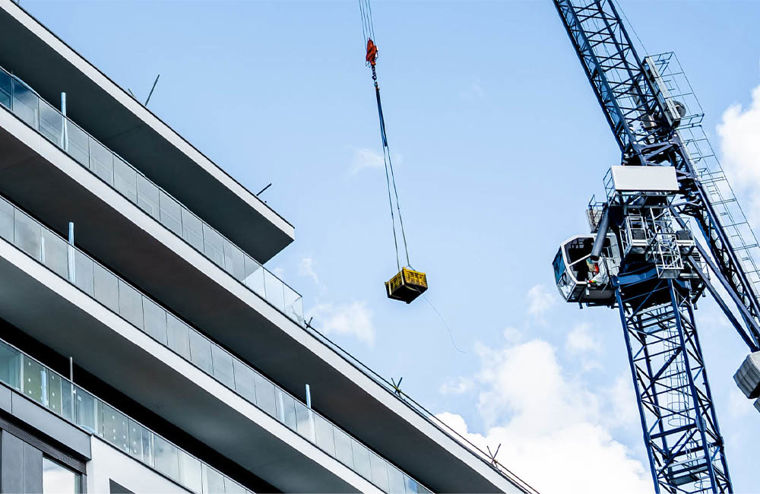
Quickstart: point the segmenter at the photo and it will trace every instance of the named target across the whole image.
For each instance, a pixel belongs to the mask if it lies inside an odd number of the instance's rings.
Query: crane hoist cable
[[[378,56],[378,48],[375,42],[374,28],[370,0],[359,0],[363,36],[366,47],[365,64],[370,67],[374,87],[380,127],[381,140],[390,212],[392,223],[393,236],[398,274],[385,284],[388,297],[409,303],[427,289],[427,280],[425,274],[412,269],[410,260],[408,247],[390,150],[388,142],[376,68],[376,64]],[[397,218],[402,241],[406,264],[402,267],[397,230]]]

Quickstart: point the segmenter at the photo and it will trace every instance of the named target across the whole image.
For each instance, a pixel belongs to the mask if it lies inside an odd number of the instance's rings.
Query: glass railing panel
[[[38,403],[43,403],[43,384],[46,380],[44,368],[34,360],[24,357],[22,373],[23,391],[24,395],[29,398]]]
[[[404,476],[402,472],[392,465],[388,465],[388,492],[396,494],[405,494],[405,485]]]
[[[39,130],[41,134],[53,143],[60,147],[63,147],[63,130],[64,118],[56,109],[43,100],[39,100]]]
[[[355,439],[351,438],[351,442],[353,458],[353,466],[355,471],[365,478],[371,479],[371,467],[370,463],[369,450]]]
[[[167,345],[167,312],[161,307],[146,297],[142,297],[143,310],[144,316],[144,331],[150,336],[164,345]]]
[[[202,492],[201,462],[195,458],[180,450],[178,453],[179,460],[180,484],[192,491],[197,492]]]
[[[218,266],[224,269],[224,242],[222,236],[205,224],[203,224],[204,247],[203,251],[208,258]]]
[[[395,468],[384,459],[372,452],[304,404],[140,292],[5,200],[0,197],[0,234],[9,235],[12,243],[88,294],[163,345],[169,348],[321,449],[378,486],[387,489],[391,481],[388,472]],[[19,382],[25,395],[62,415],[75,418],[76,423],[105,439],[126,452],[152,462],[156,469],[167,469],[167,475],[181,483],[193,484],[193,490],[200,485],[198,470],[190,466],[186,478],[177,452],[162,443],[149,442],[136,430],[130,430],[129,420],[111,408],[98,408],[98,401],[83,390],[75,395],[76,411],[71,406],[71,389],[65,390],[62,382],[51,382],[42,369],[31,360],[20,366],[23,376],[13,377],[13,354],[6,355],[0,352],[0,380],[4,375],[7,382]],[[282,290],[283,285],[271,284],[273,290]],[[255,272],[267,273],[259,268]]]
[[[283,308],[284,306],[284,285],[271,273],[265,270],[264,272],[265,292],[266,300],[276,307]]]
[[[334,430],[335,456],[340,462],[352,469],[355,469],[353,462],[352,442],[350,437],[346,433],[339,429],[335,428]]]
[[[182,238],[200,252],[204,252],[203,224],[201,220],[185,209],[182,209],[181,217],[182,225]]]
[[[224,242],[224,267],[226,271],[239,281],[243,280],[245,277],[245,260],[243,251],[229,242]]]
[[[156,469],[166,475],[171,479],[175,481],[179,481],[179,451],[175,446],[162,438],[156,436],[153,438],[154,456],[154,464]]]
[[[275,398],[278,420],[296,432],[297,429],[297,422],[295,406],[295,399],[288,394],[279,389],[276,389],[275,394]]]
[[[376,454],[370,451],[370,464],[372,472],[371,478],[372,482],[383,490],[388,492],[388,475],[387,471],[388,467],[388,463]]]
[[[198,333],[194,331],[189,331],[189,337],[191,360],[195,365],[208,374],[213,375],[213,364],[211,352],[211,344],[208,340]]]
[[[10,76],[4,72],[0,71],[0,104],[10,109],[11,105],[11,88],[12,80]]]
[[[190,329],[187,325],[172,315],[167,313],[167,346],[181,356],[190,361],[192,360],[190,345],[190,336],[189,338]]]
[[[38,113],[39,99],[35,93],[27,86],[14,78],[12,86],[12,110],[19,118],[33,128],[38,130]]]
[[[90,155],[89,166],[90,170],[94,172],[97,176],[110,185],[113,185],[113,154],[104,146],[92,138],[89,141],[89,151]]]
[[[166,194],[162,192],[159,195],[160,222],[166,227],[178,236],[182,237],[182,209],[179,203]]]
[[[15,390],[20,391],[21,387],[21,375],[22,357],[20,352],[14,348],[4,343],[0,343],[0,381],[4,383]]]
[[[67,140],[64,144],[64,150],[76,161],[88,169],[90,167],[89,148],[90,137],[76,125],[72,125],[67,120],[66,131]]]
[[[141,209],[154,218],[159,219],[159,188],[153,184],[144,177],[138,174],[137,179],[137,204]]]
[[[315,433],[315,441],[318,447],[333,457],[336,456],[334,438],[334,432],[335,427],[329,422],[319,415],[313,413],[313,422]]]
[[[225,493],[228,494],[244,494],[247,492],[246,491],[243,487],[238,484],[233,483],[228,481],[225,481]]]
[[[202,474],[203,494],[225,494],[225,490],[224,479],[222,475],[210,468],[204,465],[202,469]]]
[[[137,203],[137,175],[136,171],[120,158],[115,157],[114,162],[114,176],[113,187],[133,203]]]
[[[61,277],[68,279],[68,243],[54,233],[44,228],[42,232],[41,253],[42,257],[41,262]]]
[[[231,355],[216,345],[212,345],[211,350],[212,350],[213,374],[215,378],[226,386],[232,389],[235,389],[235,384],[233,370],[233,359]]]

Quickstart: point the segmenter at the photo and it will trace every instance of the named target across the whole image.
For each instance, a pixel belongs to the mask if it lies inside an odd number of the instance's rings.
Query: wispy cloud
[[[612,485],[616,493],[651,493],[651,483],[647,468],[633,456],[627,447],[613,437],[612,431],[622,427],[636,427],[638,420],[630,379],[619,378],[611,388],[600,389],[590,386],[583,378],[568,371],[559,361],[556,349],[549,342],[539,339],[524,340],[516,330],[507,330],[500,345],[477,345],[476,349],[480,362],[480,370],[474,375],[454,380],[441,391],[476,393],[478,416],[484,424],[484,433],[472,432],[462,416],[447,412],[439,414],[439,418],[483,449],[490,445],[492,451],[501,443],[498,460],[541,492],[582,492],[586,494],[608,494]],[[546,316],[552,304],[546,289],[538,285],[529,290],[526,312],[533,317]],[[589,327],[580,324],[569,331],[566,344],[582,352],[594,351],[597,347]]]
[[[573,328],[567,335],[565,345],[569,352],[578,354],[585,353],[596,353],[601,351],[601,346],[597,339],[595,339],[591,331],[591,326],[587,323],[582,323],[573,327]]]
[[[322,304],[315,307],[312,312],[319,328],[327,334],[332,334],[352,336],[356,338],[369,346],[373,346],[375,339],[375,330],[372,319],[373,314],[364,301],[356,301],[346,304]]]
[[[549,291],[545,285],[539,284],[532,287],[527,293],[528,307],[527,313],[541,323],[544,321],[544,314],[554,306],[556,302],[557,296],[554,292]]]
[[[752,91],[752,99],[749,106],[745,108],[738,104],[730,106],[723,114],[722,120],[717,129],[720,140],[723,164],[728,174],[734,179],[733,183],[747,196],[750,202],[750,216],[756,222],[760,222],[760,175],[760,85]]]
[[[306,277],[312,279],[316,286],[321,286],[320,280],[314,268],[314,259],[310,257],[303,257],[299,263],[298,270],[298,275]]]
[[[353,175],[368,169],[382,169],[384,165],[383,155],[371,149],[365,148],[358,148],[360,149],[355,149],[350,168],[350,173]]]

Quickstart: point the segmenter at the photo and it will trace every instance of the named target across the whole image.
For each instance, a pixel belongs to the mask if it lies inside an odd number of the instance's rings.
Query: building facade
[[[169,492],[203,494],[261,492],[534,492],[530,487],[460,438],[304,322],[301,296],[263,266],[294,239],[293,227],[11,0],[0,0],[0,492],[57,492]],[[306,384],[320,391],[308,398]]]

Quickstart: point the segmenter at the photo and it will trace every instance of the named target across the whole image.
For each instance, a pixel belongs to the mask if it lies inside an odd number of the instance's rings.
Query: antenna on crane
[[[365,62],[371,69],[379,119],[386,181],[393,231],[393,235],[398,273],[385,284],[388,298],[404,301],[408,304],[428,289],[426,274],[412,269],[396,183],[391,154],[388,142],[376,69],[376,64],[379,52],[376,45],[370,0],[359,0],[359,4],[362,20],[363,37],[366,44]],[[402,265],[397,232],[397,225],[400,232],[406,263]]]

